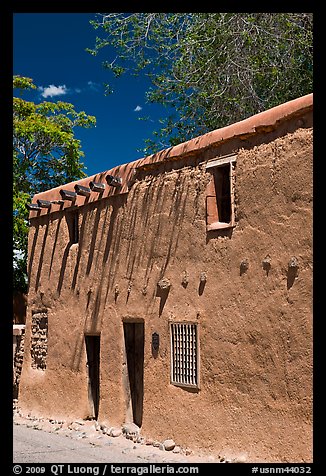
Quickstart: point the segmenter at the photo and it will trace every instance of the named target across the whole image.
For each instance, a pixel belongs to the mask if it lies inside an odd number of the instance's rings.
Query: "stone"
[[[76,431],[80,430],[80,425],[75,423],[70,424],[68,427],[71,431],[72,430]]]
[[[14,424],[18,425],[22,425],[25,424],[25,419],[18,415],[15,415],[14,418]]]
[[[88,420],[84,422],[84,424],[86,427],[90,427],[95,428],[96,426],[96,424],[97,422],[93,420]]]
[[[42,426],[41,422],[37,422],[39,423],[35,423],[34,428],[34,429],[41,430],[42,430]]]
[[[101,441],[96,439],[93,439],[88,442],[93,446],[102,446],[102,442]]]
[[[232,463],[246,463],[247,461],[247,456],[244,454],[240,454],[240,455],[233,457],[231,460]]]
[[[184,271],[183,276],[182,274],[182,279],[181,283],[184,288],[186,288],[188,286],[189,280],[189,275],[187,271]]]
[[[111,428],[110,432],[110,436],[113,437],[117,437],[121,436],[122,432],[121,428]]]
[[[166,290],[170,288],[171,287],[171,283],[169,279],[168,278],[164,278],[160,280],[157,285],[158,285],[158,287],[162,290]]]
[[[83,425],[86,423],[82,420],[78,419],[79,420],[76,420],[73,422],[79,425]]]
[[[291,258],[288,263],[288,267],[291,269],[292,268],[298,268],[298,261],[296,257],[291,257]]]
[[[263,260],[262,262],[262,266],[263,268],[266,272],[268,274],[271,268],[271,258],[268,254]]]
[[[118,295],[119,297],[120,291],[118,284],[116,284],[114,290],[114,292],[117,299]]]
[[[95,438],[98,436],[98,432],[97,434],[96,430],[92,430],[94,429],[85,431],[86,436],[88,439]]]
[[[94,425],[96,430],[99,431],[101,430],[101,426],[96,420]]]
[[[68,436],[70,435],[70,431],[66,428],[61,427],[56,433],[63,435]]]
[[[249,260],[246,258],[242,260],[240,264],[240,273],[242,274],[246,272],[249,268]]]
[[[164,449],[167,451],[170,451],[174,449],[175,447],[175,443],[173,439],[168,439],[163,442]]]
[[[181,450],[180,446],[175,446],[173,449],[173,453],[180,453],[181,451]]]
[[[134,423],[125,423],[122,428],[122,432],[125,434],[134,435],[138,435],[140,432],[140,428]]]

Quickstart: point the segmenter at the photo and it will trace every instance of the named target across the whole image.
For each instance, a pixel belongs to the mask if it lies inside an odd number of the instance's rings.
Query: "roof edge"
[[[210,132],[143,158],[122,165],[116,166],[111,169],[34,195],[32,202],[35,203],[40,199],[47,200],[56,200],[60,199],[60,190],[63,188],[70,191],[74,191],[74,186],[77,184],[84,186],[89,186],[90,181],[99,182],[104,182],[107,175],[116,175],[122,178],[124,185],[120,188],[108,187],[103,194],[99,195],[92,192],[91,198],[85,201],[83,197],[78,197],[75,203],[78,206],[97,199],[128,192],[128,183],[132,182],[137,169],[144,168],[153,164],[157,165],[165,161],[176,160],[185,156],[229,140],[235,138],[245,138],[260,132],[264,132],[275,129],[279,124],[297,116],[304,114],[313,108],[313,92],[306,95],[274,107],[238,122]],[[30,211],[30,219],[45,214],[48,210],[43,209],[40,211]],[[60,210],[62,206],[54,205],[51,211]],[[65,204],[62,208],[70,207],[71,204]]]
[[[188,141],[184,142],[141,159],[137,168],[156,163],[178,158],[194,152],[197,150],[207,148],[235,137],[246,136],[252,135],[258,132],[270,129],[291,118],[304,113],[313,108],[313,92],[306,95],[276,106],[267,110],[249,117],[243,120],[213,131],[204,134]]]

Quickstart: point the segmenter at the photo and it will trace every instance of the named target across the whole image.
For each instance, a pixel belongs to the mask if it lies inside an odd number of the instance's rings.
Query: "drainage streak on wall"
[[[32,317],[32,327],[31,346],[32,368],[40,369],[44,371],[46,367],[47,347],[48,318],[46,312],[35,313]]]

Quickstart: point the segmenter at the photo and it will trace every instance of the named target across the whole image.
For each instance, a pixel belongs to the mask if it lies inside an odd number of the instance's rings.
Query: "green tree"
[[[28,212],[26,205],[31,199],[34,194],[63,184],[85,176],[81,159],[84,155],[81,149],[81,142],[75,138],[74,131],[76,126],[89,127],[94,126],[96,121],[94,116],[90,116],[83,112],[76,112],[72,104],[60,101],[56,102],[43,101],[37,104],[33,102],[22,99],[21,95],[24,90],[36,89],[32,79],[21,76],[13,76],[13,88],[21,92],[20,97],[13,97],[13,247],[14,251],[13,262],[14,267],[13,278],[14,290],[26,292],[27,288],[26,262],[27,258]]]
[[[150,153],[240,120],[279,104],[311,92],[313,76],[312,66],[313,20],[311,13],[100,13],[91,23],[100,33],[93,48],[87,49],[94,56],[105,47],[110,58],[102,64],[117,77],[126,72],[138,75],[142,70],[150,79],[152,85],[147,93],[147,101],[169,106],[166,117],[161,120],[162,128],[154,133],[155,139],[147,139],[143,152]],[[107,91],[112,92],[111,86],[107,84]]]

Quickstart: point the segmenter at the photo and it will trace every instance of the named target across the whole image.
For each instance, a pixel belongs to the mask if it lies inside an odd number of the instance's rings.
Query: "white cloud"
[[[142,107],[138,105],[137,105],[135,109],[134,108],[134,112],[138,112],[142,110]]]
[[[87,83],[88,89],[87,87],[75,87],[69,88],[65,85],[56,86],[52,84],[46,87],[42,86],[38,87],[39,92],[43,98],[50,98],[63,95],[70,94],[80,94],[85,92],[89,89],[93,91],[99,91],[101,86],[99,83],[90,80]]]
[[[64,95],[68,93],[68,88],[64,85],[54,86],[56,85],[50,85],[46,87],[39,87],[38,89],[42,91],[41,96],[45,98],[50,97],[52,97]]]

